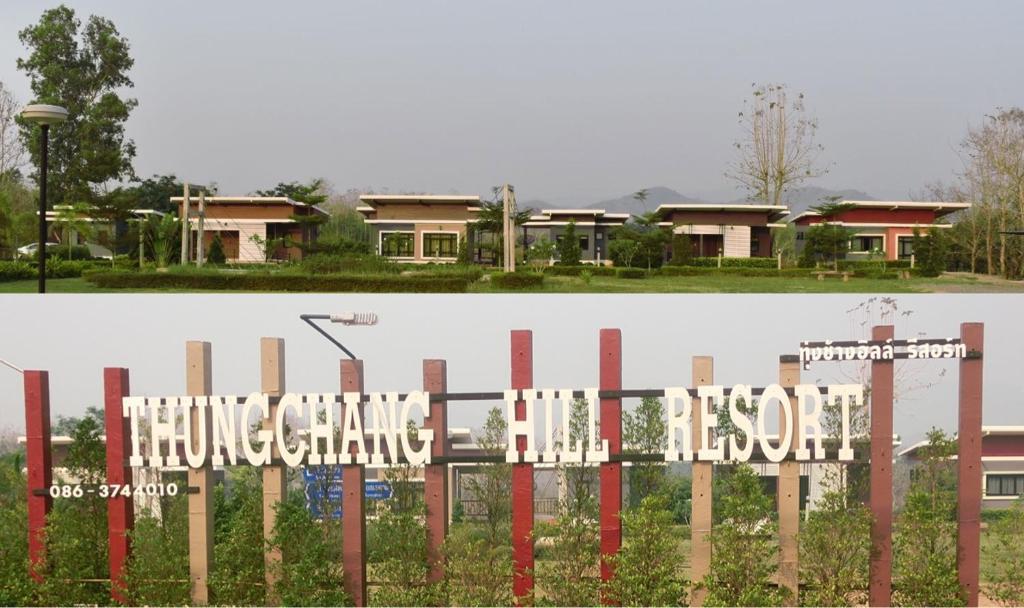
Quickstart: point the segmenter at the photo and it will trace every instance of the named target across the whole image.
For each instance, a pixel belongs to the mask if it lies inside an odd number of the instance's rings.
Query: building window
[[[423,233],[423,256],[434,258],[453,258],[457,257],[458,247],[458,235],[454,233]]]
[[[805,240],[805,232],[803,231],[798,231],[795,238],[800,241]]]
[[[415,235],[411,232],[382,232],[380,244],[381,250],[381,255],[387,257],[401,257],[410,258],[414,257],[414,247]]]
[[[986,475],[986,486],[985,491],[987,496],[992,497],[1015,497],[1024,495],[1024,473],[1004,474],[996,474],[990,473]]]
[[[850,251],[856,253],[869,253],[875,251],[883,251],[883,237],[879,235],[877,236],[855,236],[851,241]]]
[[[909,259],[913,254],[913,239],[911,238],[902,237],[898,239],[898,255],[900,259]]]

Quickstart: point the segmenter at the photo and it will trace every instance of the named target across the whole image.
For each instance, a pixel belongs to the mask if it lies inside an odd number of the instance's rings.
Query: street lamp
[[[20,115],[24,120],[40,125],[41,129],[40,192],[39,227],[39,238],[37,252],[38,258],[38,293],[45,293],[45,269],[47,226],[46,221],[47,199],[47,178],[49,125],[62,123],[68,117],[68,111],[64,108],[59,106],[42,104],[33,104],[25,107]]]
[[[377,324],[378,318],[375,313],[359,313],[347,312],[339,314],[299,314],[300,319],[306,323],[336,346],[352,359],[355,360],[356,356],[337,340],[314,322],[318,320],[326,320],[332,323],[337,323],[348,326],[354,326],[358,325],[367,326],[372,326]]]

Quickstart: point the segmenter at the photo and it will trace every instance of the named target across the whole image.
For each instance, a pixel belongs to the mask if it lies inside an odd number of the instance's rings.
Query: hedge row
[[[746,258],[722,257],[721,262],[721,268],[744,268],[777,269],[777,260],[774,258],[762,258],[754,257]],[[694,257],[685,261],[685,266],[706,267],[719,268],[719,258],[715,257]]]
[[[543,273],[552,276],[569,276],[574,277],[579,276],[583,272],[588,272],[593,276],[616,276],[616,268],[605,266],[589,265],[569,266],[555,265],[549,266],[543,268]]]
[[[755,277],[810,277],[813,271],[809,269],[793,268],[785,268],[781,270],[773,268],[753,268],[733,267],[727,268],[683,266],[667,266],[658,270],[657,274],[664,276],[700,276],[713,275]]]
[[[865,270],[879,270],[906,269],[910,268],[910,260],[898,260],[894,261],[884,260],[838,260],[838,266],[840,270],[852,270],[856,271]]]
[[[85,261],[67,261],[55,258],[46,260],[46,277],[51,278],[71,278],[80,277],[85,271],[96,268],[96,263]],[[0,263],[0,282],[36,279],[38,275],[38,268],[35,263],[4,261]],[[104,264],[109,266],[109,261]]]
[[[496,273],[491,275],[491,281],[496,287],[507,289],[525,289],[538,287],[543,285],[544,275],[540,273],[526,272],[516,272],[512,273]]]
[[[458,277],[405,276],[386,274],[331,274],[315,276],[308,276],[278,273],[274,274],[254,273],[219,273],[213,272],[180,274],[169,273],[93,272],[86,275],[87,280],[100,287],[119,289],[165,289],[265,291],[326,292],[406,292],[429,293],[458,293],[467,291],[468,281]]]
[[[619,278],[628,279],[642,279],[647,277],[648,273],[645,269],[637,268],[618,268],[615,275]]]

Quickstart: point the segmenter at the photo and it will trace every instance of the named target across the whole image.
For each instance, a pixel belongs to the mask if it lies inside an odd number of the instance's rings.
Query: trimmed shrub
[[[616,277],[626,279],[643,279],[647,277],[649,273],[645,270],[640,268],[619,268],[616,272]]]
[[[699,276],[714,275],[756,277],[811,277],[814,269],[796,268],[788,268],[780,270],[774,268],[754,268],[732,267],[727,268],[682,266],[666,266],[657,271],[662,276]]]
[[[386,259],[371,255],[349,255],[315,254],[303,259],[300,264],[302,270],[311,274],[358,273],[373,273],[398,272],[400,267]]]
[[[752,268],[773,269],[777,269],[777,261],[773,258],[749,257],[751,258],[723,257],[721,263],[721,268]],[[711,267],[718,268],[719,259],[716,257],[692,257],[687,261],[687,265],[701,267]]]
[[[499,288],[508,289],[527,289],[539,287],[543,284],[544,275],[540,273],[522,272],[517,272],[513,273],[496,273],[491,275],[492,283]]]
[[[543,268],[542,273],[554,276],[568,276],[575,277],[584,272],[590,272],[592,276],[615,276],[617,270],[612,267],[592,265],[566,266],[557,265],[549,266]]]
[[[441,277],[462,278],[470,282],[474,282],[480,279],[483,275],[484,271],[481,267],[476,265],[448,264],[442,264],[421,266],[407,265],[401,268],[410,268],[401,272],[402,276],[437,277]]]
[[[51,278],[73,278],[82,276],[84,272],[97,267],[97,263],[84,260],[65,261],[59,258],[49,258],[46,265],[46,277]],[[35,279],[37,275],[37,267],[35,263],[17,262],[0,262],[0,282]],[[99,267],[109,268],[109,262]]]
[[[214,236],[211,242],[206,261],[212,264],[224,264],[227,260],[223,247],[223,243],[219,231],[214,233]]]
[[[852,270],[856,271],[878,269],[876,270],[910,269],[910,264],[909,260],[882,260],[876,259],[874,260],[840,260],[838,264],[839,270]]]
[[[230,273],[205,271],[192,273],[133,273],[113,272],[93,272],[86,275],[87,280],[100,287],[115,289],[169,289],[202,290],[327,292],[405,292],[428,293],[460,293],[466,291],[469,282],[462,277],[404,276],[385,274],[335,274],[312,276],[278,273]]]

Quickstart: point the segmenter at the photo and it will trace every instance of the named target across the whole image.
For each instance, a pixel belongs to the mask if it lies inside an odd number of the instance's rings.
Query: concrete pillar
[[[961,342],[966,345],[967,357],[960,360],[959,368],[958,466],[958,520],[957,561],[959,581],[966,596],[968,606],[977,606],[979,601],[980,551],[980,516],[982,493],[982,413],[983,347],[984,327],[983,323],[962,323],[961,328]]]
[[[512,465],[512,538],[514,569],[513,589],[516,605],[522,605],[531,600],[534,587],[534,543],[533,534],[534,510],[533,463],[517,463]],[[533,388],[532,344],[532,332],[528,330],[512,330],[511,335],[511,389]],[[517,420],[525,419],[525,401],[520,400],[515,403],[515,415]],[[520,454],[526,449],[526,437],[517,436],[513,439]]]
[[[800,495],[800,464],[794,459],[796,449],[803,444],[803,429],[800,428],[796,397],[789,397],[791,414],[789,418],[783,416],[784,410],[780,405],[780,439],[789,427],[794,429],[789,458],[779,463],[779,473],[777,479],[777,496],[778,502],[780,559],[779,580],[780,586],[787,589],[791,594],[787,601],[789,605],[798,605],[799,581],[798,546]],[[800,366],[799,357],[787,355],[780,357],[779,384],[785,388],[793,388],[800,382]]]
[[[710,539],[712,524],[712,497],[713,465],[709,462],[702,462],[695,459],[692,468],[691,556],[691,581],[696,584],[702,581],[710,572],[711,555],[712,549]],[[692,388],[713,384],[713,358],[706,356],[692,357]],[[692,401],[692,423],[691,432],[693,453],[696,455],[701,448],[709,445],[709,438],[700,432],[702,415],[699,398],[694,397]],[[692,593],[691,606],[702,606],[707,593],[705,588],[695,588]]]
[[[615,576],[609,560],[620,551],[622,540],[621,510],[622,506],[622,464],[618,462],[600,463],[600,525],[601,577],[604,582]],[[620,390],[622,386],[622,339],[620,329],[601,329],[599,343],[599,390]],[[609,455],[622,454],[622,415],[621,398],[600,399],[600,437],[609,443]],[[616,599],[602,595],[602,603],[615,605]]]
[[[279,566],[282,558],[280,549],[270,547],[269,543],[272,538],[276,520],[276,506],[286,499],[287,487],[287,469],[280,461],[281,456],[278,444],[274,441],[271,448],[272,464],[262,468],[263,515],[263,529],[265,545],[264,553],[265,579],[267,592],[266,598],[269,605],[276,605],[280,603],[280,598],[274,589],[279,579]],[[263,337],[260,342],[261,391],[271,397],[279,397],[285,393],[285,347],[284,340],[279,338]],[[263,420],[261,425],[264,430],[274,430],[278,404],[274,403],[268,407],[268,417]]]
[[[365,466],[360,464],[342,465],[342,482],[343,490],[342,505],[343,563],[345,590],[350,595],[355,606],[365,606],[367,602],[365,502]],[[364,393],[362,360],[341,359],[340,364],[341,392]],[[361,403],[358,414],[361,424],[364,416]],[[356,451],[356,444],[349,444],[352,454]]]
[[[424,471],[424,483],[427,537],[427,552],[429,568],[427,581],[432,583],[444,580],[445,563],[442,551],[442,546],[448,532],[449,516],[449,483],[448,464],[426,464]],[[431,458],[442,458],[447,455],[447,402],[434,400],[433,395],[447,392],[446,362],[442,360],[423,360],[423,390],[431,394],[430,412],[424,423],[425,428],[432,429],[434,438],[431,449]]]
[[[870,475],[870,505],[873,516],[871,528],[871,541],[872,547],[869,569],[869,606],[889,606],[891,602],[892,548],[893,475],[892,470],[894,361],[874,360],[871,365],[870,404],[870,440],[871,444]],[[872,327],[872,341],[882,341],[892,339],[894,335],[893,325]]]
[[[130,450],[131,435],[128,421],[123,415],[123,398],[129,395],[129,374],[126,368],[105,368],[103,373],[104,385],[104,415],[106,439],[106,484],[122,486],[133,485],[132,470],[126,463]],[[130,534],[134,527],[134,502],[131,496],[119,495],[107,500],[109,567],[112,601],[122,604],[128,604],[128,593],[124,581],[125,570],[130,553]]]
[[[189,566],[191,586],[191,600],[194,605],[209,605],[209,574],[213,560],[214,521],[213,492],[213,473],[210,461],[210,442],[206,441],[207,457],[202,468],[188,470],[188,483],[190,487],[197,488],[199,492],[188,495],[189,548]],[[210,342],[190,341],[186,343],[186,393],[190,396],[206,396],[212,394],[212,367],[211,346]],[[212,437],[211,416],[203,416],[201,421],[197,406],[192,406],[190,419],[192,424],[191,435],[193,450],[199,450],[199,424],[205,422],[207,437]]]

